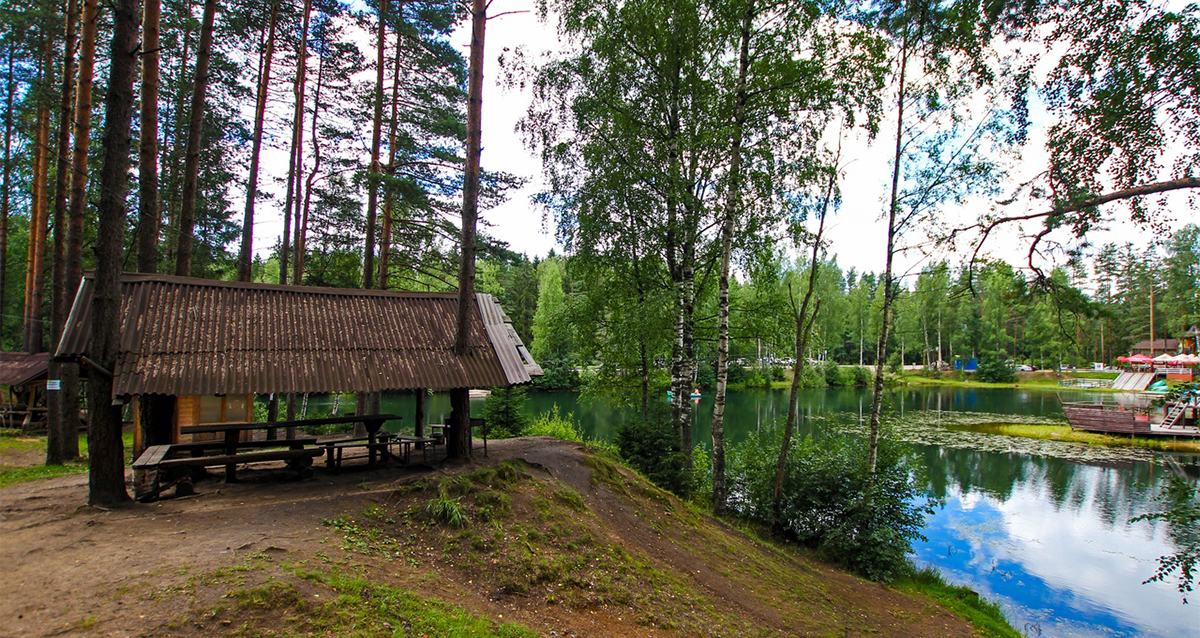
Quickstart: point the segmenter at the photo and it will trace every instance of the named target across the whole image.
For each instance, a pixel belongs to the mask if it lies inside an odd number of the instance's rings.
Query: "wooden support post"
[[[427,389],[416,389],[415,394],[414,436],[418,438],[424,438],[425,424],[425,400]],[[424,450],[424,444],[420,443],[418,448]]]

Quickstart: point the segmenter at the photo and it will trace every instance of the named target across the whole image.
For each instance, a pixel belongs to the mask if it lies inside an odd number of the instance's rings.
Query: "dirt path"
[[[86,476],[79,475],[18,484],[0,489],[0,638],[60,636],[157,636],[156,628],[173,627],[190,612],[187,597],[166,595],[193,585],[195,576],[238,565],[259,552],[301,561],[322,557],[338,560],[362,560],[345,553],[329,540],[337,534],[322,522],[389,499],[398,486],[423,475],[459,472],[464,466],[416,467],[352,471],[299,482],[283,481],[277,471],[246,471],[247,481],[230,485],[217,480],[198,483],[198,496],[128,506],[109,511],[86,507]],[[716,600],[720,612],[743,615],[779,635],[801,635],[836,624],[870,629],[871,635],[947,637],[975,635],[968,624],[931,605],[794,556],[783,560],[799,573],[818,574],[822,586],[763,596],[755,590],[763,571],[748,555],[779,553],[720,525],[705,538],[690,530],[656,529],[655,522],[632,512],[626,497],[593,480],[578,445],[540,438],[490,442],[490,458],[478,458],[470,468],[520,458],[581,494],[602,522],[610,538],[691,582],[695,589]],[[399,564],[393,570],[374,565],[393,581],[435,583],[423,592],[487,617],[522,622],[543,635],[612,636],[671,636],[674,632],[647,628],[630,619],[602,611],[579,612],[529,601],[498,601],[486,591],[474,589],[449,565],[434,578]],[[802,609],[822,609],[811,625]],[[178,628],[170,635],[210,635],[197,630],[192,634]],[[731,550],[747,555],[721,556]]]

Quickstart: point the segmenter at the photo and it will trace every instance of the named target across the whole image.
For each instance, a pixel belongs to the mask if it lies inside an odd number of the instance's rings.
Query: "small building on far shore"
[[[1130,349],[1130,354],[1135,355],[1140,354],[1152,357],[1165,353],[1174,354],[1179,352],[1181,343],[1178,339],[1170,338],[1160,338],[1152,341],[1148,339],[1142,340],[1133,345]]]
[[[414,426],[423,427],[422,397],[427,390],[462,390],[524,384],[543,374],[492,294],[477,294],[469,320],[467,353],[455,354],[457,293],[411,292],[329,288],[220,281],[172,276],[129,273],[122,275],[119,348],[113,372],[113,402],[138,402],[142,413],[134,447],[181,442],[180,426],[253,420],[254,396],[271,394],[413,392],[418,398]],[[79,360],[89,347],[94,279],[88,276],[81,285],[54,357]]]

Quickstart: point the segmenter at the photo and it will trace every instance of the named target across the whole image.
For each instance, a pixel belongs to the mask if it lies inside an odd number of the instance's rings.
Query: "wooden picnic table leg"
[[[376,462],[376,444],[378,439],[377,434],[383,422],[373,419],[366,419],[364,422],[368,435],[368,465],[373,466]]]
[[[236,454],[238,438],[240,433],[235,430],[229,430],[225,432],[225,453],[231,457]],[[232,462],[226,464],[225,469],[226,477],[226,483],[233,483],[237,482],[236,473],[236,463]]]

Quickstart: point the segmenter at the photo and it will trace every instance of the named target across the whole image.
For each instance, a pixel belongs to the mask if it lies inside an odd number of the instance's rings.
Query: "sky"
[[[552,250],[563,253],[556,243],[553,218],[529,199],[544,187],[540,160],[524,146],[515,128],[531,103],[531,91],[502,86],[498,57],[506,51],[524,46],[530,59],[561,49],[554,25],[540,21],[535,11],[524,11],[533,4],[516,0],[496,0],[490,8],[491,15],[513,12],[488,20],[484,74],[482,166],[486,169],[505,171],[528,179],[526,186],[511,193],[506,203],[480,213],[489,234],[508,243],[517,252],[542,258]],[[842,205],[826,222],[830,251],[843,269],[878,272],[884,269],[886,241],[885,214],[890,185],[894,119],[884,118],[880,136],[870,143],[861,135],[843,143]],[[1020,161],[1013,163],[1009,183],[1001,186],[1002,194],[1046,168],[1045,128],[1037,125],[1045,119],[1033,105],[1031,139]],[[282,223],[281,202],[263,202],[256,225],[256,253],[266,257],[277,240]],[[1029,245],[1015,228],[991,236],[985,255],[1006,260],[1019,267],[1024,265]],[[1146,231],[1125,222],[1088,235],[1093,244],[1130,241],[1148,246],[1152,238]],[[942,210],[943,217],[957,226],[967,226],[995,205],[991,198],[977,197],[963,205]],[[916,249],[898,254],[896,273],[913,275],[932,259]],[[1187,206],[1186,195],[1172,195],[1170,199],[1173,214],[1172,228],[1182,227],[1194,213]],[[264,149],[264,165],[269,173],[286,174],[286,152],[281,148]],[[469,23],[462,24],[451,39],[467,58],[469,45]],[[931,257],[960,263],[970,256],[965,248],[953,253],[941,249]],[[1000,212],[1021,215],[1033,211],[1029,203],[1019,201]],[[923,244],[923,234],[915,230],[906,232],[900,242],[911,245]],[[794,253],[794,247],[781,247]]]
[[[493,226],[488,231],[519,252],[542,257],[552,249],[563,252],[555,243],[553,222],[529,198],[543,187],[540,162],[522,143],[514,128],[530,104],[531,93],[501,86],[497,57],[507,48],[525,47],[532,58],[544,51],[557,51],[559,44],[554,25],[541,22],[533,12],[506,15],[489,21],[486,42],[482,165],[486,168],[511,172],[531,179],[527,185],[512,194],[507,202],[491,210],[481,212],[482,219]],[[847,142],[843,151],[845,163],[841,208],[826,222],[831,254],[836,254],[841,267],[876,272],[883,271],[886,243],[886,208],[891,176],[891,146],[895,141],[886,133],[895,129],[895,120],[884,120],[881,134],[872,144],[861,138]],[[1012,165],[1012,186],[1044,170],[1047,160],[1044,152],[1045,132],[1035,108],[1031,140],[1021,161]],[[987,254],[1021,266],[1025,262],[1028,246],[1018,232],[1008,231],[989,238]],[[1150,242],[1150,235],[1126,222],[1090,236],[1094,244],[1115,241]],[[967,226],[995,204],[989,198],[975,198],[963,206],[946,209],[945,216]],[[918,270],[929,259],[915,250],[897,257],[898,273]],[[1181,227],[1191,216],[1184,196],[1176,195],[1171,200],[1176,213],[1173,227]],[[496,0],[489,11],[493,14],[524,9],[530,4],[513,0]],[[469,41],[469,28],[459,28],[452,40],[466,53]],[[1033,211],[1019,201],[1003,212],[1016,215]],[[954,262],[965,258],[968,253],[962,252],[946,256]],[[911,232],[903,240],[912,243],[921,243]]]

